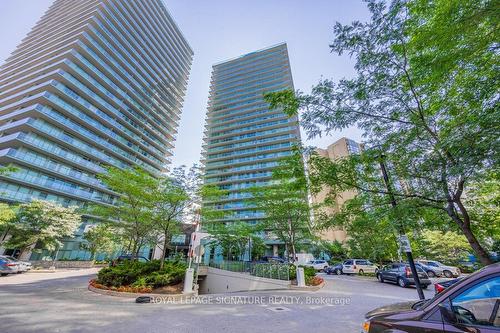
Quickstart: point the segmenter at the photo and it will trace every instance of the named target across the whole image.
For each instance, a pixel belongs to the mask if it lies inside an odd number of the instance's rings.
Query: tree
[[[10,229],[11,225],[10,223],[15,217],[16,216],[14,207],[4,203],[0,203],[0,244],[1,244],[5,241]]]
[[[416,208],[425,207],[447,213],[450,223],[464,235],[479,260],[486,265],[492,262],[474,232],[469,209],[465,206],[463,198],[472,181],[481,179],[487,169],[498,164],[500,150],[498,136],[499,121],[497,68],[498,64],[498,20],[496,20],[493,1],[419,1],[393,0],[387,7],[383,1],[370,0],[367,4],[372,14],[371,21],[364,23],[356,21],[349,25],[336,24],[334,28],[335,39],[331,46],[332,51],[341,54],[346,52],[356,59],[356,78],[342,79],[336,83],[331,80],[323,80],[307,95],[300,92],[287,91],[268,94],[266,98],[273,108],[281,108],[291,116],[302,110],[302,124],[310,137],[356,125],[364,132],[369,159],[364,165],[377,165],[381,157],[386,161],[394,185],[398,179],[405,185],[394,189],[394,195],[403,206]],[[362,184],[334,176],[335,180],[361,193],[388,194],[386,189],[374,183]]]
[[[293,154],[280,160],[279,166],[273,170],[272,180],[269,185],[251,188],[249,191],[252,195],[252,199],[248,202],[256,209],[263,212],[265,216],[261,227],[265,230],[269,231],[280,240],[284,243],[287,249],[287,253],[292,255],[292,261],[295,261],[298,246],[302,243],[311,240],[313,237],[311,230],[310,216],[311,212],[307,198],[308,194],[308,186],[301,152],[298,148],[294,150]]]
[[[436,230],[425,230],[422,234],[423,249],[422,254],[426,257],[433,258],[436,260],[442,261],[446,263],[458,264],[460,260],[466,259],[469,249],[468,242],[464,236],[452,231],[444,232]]]
[[[221,222],[208,225],[207,230],[210,234],[212,239],[211,243],[222,248],[222,254],[229,260],[241,258],[245,253],[246,249],[248,249],[251,243],[255,243],[259,244],[258,237],[256,234],[256,228],[248,223],[242,222],[224,223]]]
[[[55,249],[62,245],[61,238],[72,237],[74,232],[82,223],[81,215],[77,213],[77,207],[63,207],[56,203],[48,201],[35,200],[31,202],[19,205],[15,218],[9,222],[9,232],[11,236],[6,243],[8,247],[21,249],[21,258],[25,251],[36,245],[51,250]]]
[[[319,243],[319,249],[324,253],[330,257],[330,260],[343,260],[347,258],[347,250],[346,248],[341,242],[337,241],[326,241],[324,240]]]
[[[90,252],[92,260],[95,260],[96,254],[100,252],[104,252],[110,254],[117,248],[118,243],[116,239],[117,238],[116,231],[108,225],[104,223],[102,223],[92,227],[84,233],[83,238],[86,241],[80,244],[81,248]]]
[[[162,258],[165,258],[167,249],[172,236],[180,230],[180,225],[187,214],[194,213],[187,210],[194,208],[192,206],[196,199],[196,195],[199,187],[200,179],[198,168],[194,165],[188,172],[183,166],[174,169],[171,175],[159,179],[158,183],[152,194],[153,205],[152,220],[152,226],[158,237],[162,242]],[[160,269],[162,269],[165,261],[161,260]]]
[[[492,243],[495,239],[500,241],[500,172],[497,170],[491,170],[485,174],[482,179],[471,182],[468,193],[465,198],[464,204],[470,213],[471,222],[471,226],[477,236],[485,242]]]
[[[106,220],[113,226],[119,230],[128,243],[128,248],[133,254],[137,255],[142,247],[153,242],[152,223],[152,218],[154,201],[153,197],[157,188],[157,180],[141,168],[121,169],[113,167],[108,167],[107,172],[97,176],[108,188],[117,193],[117,201],[112,205],[104,204],[91,206],[89,212],[90,214],[98,216]]]

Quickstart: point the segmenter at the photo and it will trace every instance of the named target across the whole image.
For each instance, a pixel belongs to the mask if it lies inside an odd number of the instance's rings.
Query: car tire
[[[406,288],[407,287],[407,283],[404,281],[405,280],[399,277],[397,280],[398,285],[403,288]]]
[[[447,278],[452,278],[453,276],[452,272],[447,270],[443,271],[444,276]]]
[[[326,272],[327,275],[331,275],[331,273],[329,270],[327,271]]]
[[[421,285],[422,289],[427,289],[429,285],[425,284],[426,285]]]
[[[358,275],[363,275],[364,273],[364,272],[361,268],[358,272]]]
[[[341,275],[342,273],[342,271],[338,269],[336,269],[335,272],[336,275]]]
[[[429,278],[433,278],[437,276],[436,275],[433,271],[428,270],[430,271],[427,271],[427,274]]]
[[[379,282],[384,283],[384,280],[381,274],[377,274],[376,276]]]

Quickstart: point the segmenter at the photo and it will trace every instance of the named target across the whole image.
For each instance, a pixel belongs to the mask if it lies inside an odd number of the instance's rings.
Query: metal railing
[[[280,263],[263,263],[259,262],[237,261],[223,261],[217,262],[211,261],[208,266],[234,272],[246,273],[253,276],[267,278],[290,281],[290,270],[288,264]]]

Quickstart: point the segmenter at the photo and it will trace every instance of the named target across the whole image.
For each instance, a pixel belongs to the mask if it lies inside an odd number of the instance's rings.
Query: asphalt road
[[[374,308],[391,303],[417,299],[417,294],[414,288],[403,289],[395,285],[381,284],[373,278],[350,276],[324,276],[327,282],[323,289],[315,292],[293,291],[278,291],[237,293],[222,295],[213,295],[187,300],[182,304],[175,304],[171,299],[165,298],[154,304],[137,304],[131,299],[100,295],[87,290],[87,281],[95,276],[95,269],[53,273],[32,273],[0,277],[0,333],[27,332],[190,332],[328,332],[359,332],[364,314]],[[432,297],[433,290],[431,285],[425,296]]]

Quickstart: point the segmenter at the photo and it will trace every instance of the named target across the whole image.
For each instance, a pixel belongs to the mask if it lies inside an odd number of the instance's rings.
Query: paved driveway
[[[240,293],[191,299],[187,304],[175,304],[167,298],[158,304],[135,304],[134,300],[94,294],[86,289],[88,280],[95,275],[95,270],[83,270],[78,271],[55,273],[31,273],[0,278],[0,333],[21,332],[222,332],[358,332],[365,313],[373,308],[391,303],[415,299],[417,295],[415,288],[404,289],[394,285],[382,284],[373,279],[353,276],[324,276],[327,282],[324,288],[317,292],[282,291],[251,293]],[[432,296],[434,292],[430,289],[425,295]],[[203,302],[212,304],[198,304]]]

